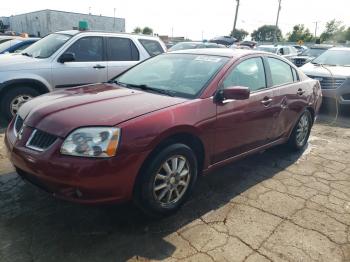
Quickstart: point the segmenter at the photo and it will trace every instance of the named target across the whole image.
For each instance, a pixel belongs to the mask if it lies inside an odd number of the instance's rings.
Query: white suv
[[[120,33],[109,33],[86,31],[63,31],[51,34],[40,40],[20,53],[16,54],[0,55],[0,107],[1,115],[9,120],[15,115],[22,104],[34,97],[54,90],[88,84],[101,82],[105,82],[141,61],[166,51],[165,45],[159,38],[150,36]]]

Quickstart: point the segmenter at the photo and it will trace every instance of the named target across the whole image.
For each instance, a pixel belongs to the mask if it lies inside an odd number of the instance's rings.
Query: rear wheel
[[[312,123],[312,118],[311,113],[307,110],[305,110],[303,114],[302,114],[293,130],[288,142],[288,143],[292,148],[296,150],[300,150],[304,148],[308,140],[311,131]]]
[[[19,109],[22,105],[30,100],[35,97],[41,95],[38,91],[31,87],[23,86],[19,86],[15,87],[10,87],[8,91],[6,91],[4,95],[1,99],[1,113],[5,120],[10,121],[17,113]]]
[[[146,167],[142,173],[135,192],[135,203],[147,214],[153,216],[161,216],[168,215],[178,210],[185,201],[191,192],[195,183],[197,176],[197,161],[193,151],[187,146],[183,144],[174,144],[167,147],[150,159],[150,163],[146,165]]]

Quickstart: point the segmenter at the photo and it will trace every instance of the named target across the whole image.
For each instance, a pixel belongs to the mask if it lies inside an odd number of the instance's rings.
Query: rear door
[[[120,37],[107,37],[107,57],[108,63],[107,61],[108,71],[108,79],[111,79],[124,71],[130,67],[138,63],[140,59],[140,55],[138,50],[136,46],[132,40],[128,38]]]
[[[292,127],[293,127],[296,120],[302,111],[306,106],[306,93],[300,80],[297,71],[287,63],[276,57],[265,57],[266,61],[268,65],[269,81],[274,91],[274,99],[277,107],[276,108],[274,123],[269,136],[270,141],[287,136]]]
[[[217,105],[217,119],[214,162],[218,162],[233,156],[237,155],[266,144],[273,122],[275,109],[275,104],[273,96],[273,90],[267,87],[265,65],[261,56],[245,59],[232,69],[226,76],[221,83],[220,88],[225,88],[235,86],[242,86],[249,87],[251,91],[250,99],[242,100],[225,101]]]
[[[107,81],[107,64],[105,60],[103,37],[97,36],[87,36],[79,39],[72,44],[64,53],[73,53],[75,56],[75,61],[62,63],[54,60],[52,67],[52,74],[53,86],[56,88],[63,88],[77,86],[79,85],[103,82]]]

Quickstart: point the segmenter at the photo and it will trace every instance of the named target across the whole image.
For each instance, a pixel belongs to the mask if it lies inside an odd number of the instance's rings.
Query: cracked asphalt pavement
[[[301,153],[292,153],[281,146],[271,149],[215,171],[199,180],[193,196],[177,214],[161,220],[151,220],[142,215],[138,210],[130,205],[94,207],[77,205],[57,200],[34,186],[21,180],[14,172],[5,155],[3,141],[0,145],[0,261],[4,262],[25,261],[140,261],[262,261],[350,261],[350,118],[343,118],[331,124],[332,118],[325,116],[314,126],[308,147]],[[4,134],[0,135],[1,142]]]

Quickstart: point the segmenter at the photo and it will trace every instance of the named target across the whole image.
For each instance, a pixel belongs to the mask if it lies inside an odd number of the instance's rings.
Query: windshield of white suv
[[[317,64],[321,64],[335,66],[350,66],[350,48],[347,50],[328,50],[312,61],[312,63]]]
[[[168,95],[189,98],[195,98],[207,85],[216,74],[229,59],[230,58],[225,57],[191,54],[168,54],[164,55],[159,55],[144,62],[134,67],[120,76],[113,80],[117,84],[131,88],[137,88],[148,91],[162,93]]]
[[[309,48],[311,49],[307,49],[303,52],[302,52],[301,56],[304,56],[317,57],[326,51],[328,49],[314,48]]]
[[[71,35],[54,33],[49,35],[38,41],[29,47],[25,49],[21,52],[24,56],[25,55],[36,58],[47,58],[51,56],[53,54],[65,43],[72,37]]]

